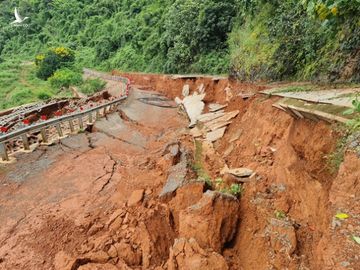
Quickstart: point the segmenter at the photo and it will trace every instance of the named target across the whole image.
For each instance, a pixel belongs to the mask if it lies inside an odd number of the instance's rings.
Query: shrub
[[[47,100],[51,98],[51,95],[49,93],[43,92],[41,92],[37,94],[37,98],[41,100]]]
[[[68,88],[72,85],[80,85],[82,82],[82,77],[81,73],[77,72],[74,71],[66,68],[67,69],[62,69],[55,72],[49,79],[49,81],[52,87],[57,88]]]
[[[104,89],[106,82],[100,79],[96,78],[97,79],[88,79],[82,84],[80,88],[81,92],[87,95],[91,95]]]
[[[38,68],[37,73],[37,77],[41,79],[46,80],[54,74],[56,70],[66,67],[70,67],[74,64],[75,58],[75,52],[70,49],[63,47],[55,47],[57,48],[52,48],[48,50],[45,54],[38,54],[35,58],[35,63]]]

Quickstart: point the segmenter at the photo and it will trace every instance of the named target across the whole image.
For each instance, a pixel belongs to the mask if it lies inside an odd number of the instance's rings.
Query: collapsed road
[[[344,154],[344,160],[338,171],[331,163],[340,134],[326,122],[294,117],[272,106],[278,101],[277,97],[265,97],[256,93],[265,87],[231,82],[224,78],[174,78],[156,75],[123,74],[132,80],[134,85],[127,99],[112,113],[98,120],[86,131],[60,140],[50,146],[41,145],[31,153],[16,153],[16,163],[0,166],[0,269],[211,269],[358,269],[360,247],[352,238],[359,235],[360,162],[356,152],[350,149]],[[182,109],[184,98],[196,92],[205,94],[201,102],[203,108],[190,128],[187,111]],[[354,135],[346,143],[350,144],[360,139]]]

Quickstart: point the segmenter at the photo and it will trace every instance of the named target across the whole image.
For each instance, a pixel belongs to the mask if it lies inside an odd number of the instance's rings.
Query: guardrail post
[[[98,110],[96,110],[96,118],[97,120],[100,119],[100,111]]]
[[[0,153],[3,161],[9,161],[9,159],[5,144],[4,143],[0,143]]]
[[[22,135],[21,136],[23,142],[24,148],[26,150],[30,150],[30,147],[28,138],[26,134],[24,134]]]
[[[42,128],[40,132],[41,132],[41,136],[43,141],[43,143],[48,143],[48,141],[45,128]]]
[[[93,117],[91,111],[89,114],[89,123],[93,123]]]
[[[103,116],[105,116],[107,112],[106,109],[106,107],[104,107],[103,110]]]
[[[73,123],[73,122],[72,118],[70,121],[69,119],[69,125],[71,133],[74,133],[75,131]]]
[[[79,126],[82,131],[84,128],[84,126],[82,117],[81,115],[78,119],[79,123]]]
[[[59,137],[63,137],[63,134],[60,124],[57,124],[56,127]]]

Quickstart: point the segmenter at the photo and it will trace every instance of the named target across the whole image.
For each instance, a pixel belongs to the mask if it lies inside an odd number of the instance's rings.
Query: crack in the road
[[[119,138],[102,130],[100,130],[96,131],[102,133],[111,138],[122,142],[127,144],[139,147],[145,150],[147,150],[147,148],[141,145],[136,144],[132,142]]]

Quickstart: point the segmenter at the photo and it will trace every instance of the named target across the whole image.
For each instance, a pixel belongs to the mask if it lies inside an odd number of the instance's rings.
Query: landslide
[[[340,135],[333,127],[326,123],[294,118],[271,105],[277,100],[257,94],[267,86],[238,83],[227,79],[206,77],[179,79],[158,75],[125,74],[132,79],[134,93],[118,113],[94,126],[92,133],[80,134],[87,147],[78,154],[69,141],[59,145],[67,151],[56,159],[63,164],[54,163],[42,177],[52,179],[64,179],[65,185],[59,181],[45,188],[57,191],[51,198],[54,202],[66,190],[68,198],[54,205],[47,201],[41,203],[41,209],[30,211],[8,230],[5,225],[1,231],[0,269],[155,269],[242,269],[358,269],[359,246],[349,238],[359,233],[359,197],[360,161],[352,151],[347,152],[338,172],[334,173],[330,162]],[[140,103],[138,97],[161,93],[172,99],[181,95],[184,84],[189,84],[191,93],[204,85],[206,94],[205,102],[229,103],[225,111],[240,110],[222,138],[213,144],[213,151],[204,150],[200,157],[205,170],[213,181],[220,176],[225,164],[231,168],[247,167],[257,174],[242,185],[243,193],[237,198],[197,179],[197,173],[193,168],[197,151],[195,142],[187,127],[187,120],[183,112]],[[337,212],[346,212],[351,218],[340,221],[333,218]],[[8,197],[20,187],[10,185]],[[81,187],[81,194],[76,193],[76,187]],[[27,189],[20,191],[28,196]]]

